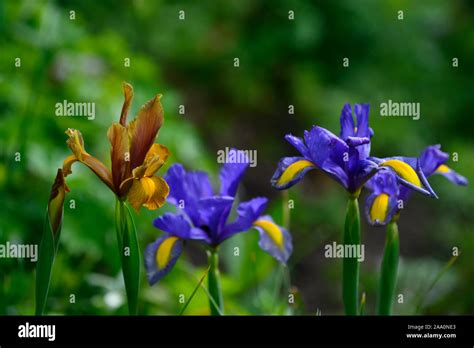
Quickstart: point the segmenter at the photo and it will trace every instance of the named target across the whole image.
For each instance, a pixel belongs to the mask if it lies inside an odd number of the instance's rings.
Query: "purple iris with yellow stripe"
[[[170,167],[165,177],[170,189],[170,194],[167,200],[177,208],[177,213],[166,213],[154,220],[154,226],[166,233],[154,242],[148,245],[145,251],[145,262],[149,283],[153,285],[169,272],[182,252],[184,241],[198,241],[213,249],[235,234],[247,231],[252,228],[257,230],[260,236],[259,247],[285,265],[292,251],[292,239],[288,231],[275,223],[269,215],[264,215],[268,200],[262,196],[238,204],[236,208],[236,218],[232,220],[230,216],[236,200],[235,196],[240,182],[250,163],[226,163],[221,167],[220,174],[221,189],[216,193],[212,187],[207,173],[199,171],[186,171],[181,164],[176,164]]]
[[[366,201],[366,205],[365,209],[367,218],[370,223],[376,225],[384,225],[390,222],[403,208],[411,195],[412,189],[408,187],[399,185],[395,176],[391,171],[381,171],[376,174],[367,182],[366,186],[371,192]],[[396,159],[402,161],[411,168],[420,167],[424,177],[429,177],[436,174],[442,175],[455,184],[464,186],[468,184],[468,180],[464,177],[445,165],[449,158],[448,154],[442,151],[440,145],[431,145],[424,149],[424,150],[418,158],[401,157]]]
[[[301,180],[308,171],[317,168],[332,177],[346,189],[349,193],[357,195],[365,183],[378,171],[391,171],[395,176],[397,182],[428,195],[435,196],[433,191],[423,176],[422,172],[417,167],[413,168],[398,158],[393,158],[385,160],[370,156],[371,137],[375,134],[369,126],[369,104],[355,104],[352,111],[351,104],[345,104],[342,110],[340,118],[341,129],[339,137],[323,127],[315,126],[309,131],[305,131],[303,139],[289,134],[284,137],[299,152],[300,156],[282,158],[271,180],[272,185],[279,190],[287,189]]]

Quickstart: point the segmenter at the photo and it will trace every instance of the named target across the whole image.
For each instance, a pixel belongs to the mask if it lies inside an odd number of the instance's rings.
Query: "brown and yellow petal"
[[[74,163],[78,160],[75,155],[70,155],[64,160],[62,170],[63,176],[66,177],[72,173],[72,169],[71,168],[73,163]]]
[[[157,144],[153,144],[146,156],[143,165],[139,166],[133,170],[133,178],[150,177],[152,176],[161,168],[168,158],[170,153],[167,147],[163,145]]]
[[[130,154],[128,133],[127,128],[115,122],[109,129],[107,134],[111,145],[111,153],[112,175],[115,191],[119,196],[120,187],[121,183],[129,177],[131,176],[130,169]]]
[[[139,179],[133,179],[133,183],[128,193],[128,200],[131,206],[138,212],[142,204],[150,210],[154,210],[163,206],[169,193],[169,187],[165,180],[160,177],[154,176],[152,177],[143,177]]]
[[[103,163],[96,158],[88,154],[85,150],[82,135],[78,130],[73,129],[69,129],[65,132],[69,137],[67,143],[74,155],[67,157],[63,163],[63,167],[64,177],[70,174],[72,165],[75,161],[79,161],[84,164],[92,170],[111,190],[115,192],[110,171],[108,169]]]
[[[160,104],[161,95],[158,95],[141,107],[136,118],[130,123],[128,127],[130,139],[130,150],[131,170],[143,164],[146,155],[154,142],[158,132],[163,123],[164,118],[162,105]]]
[[[133,97],[133,87],[129,84],[125,82],[123,82],[122,87],[123,85],[124,97],[124,102],[121,113],[120,120],[120,124],[125,127],[126,125],[127,117],[128,113]]]

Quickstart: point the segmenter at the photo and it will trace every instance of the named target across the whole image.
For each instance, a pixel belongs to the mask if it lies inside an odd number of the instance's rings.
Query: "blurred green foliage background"
[[[469,1],[286,1],[282,0],[182,1],[41,1],[0,1],[0,243],[39,243],[46,203],[55,172],[69,152],[64,131],[69,127],[81,129],[89,152],[109,164],[108,125],[118,120],[122,104],[121,81],[128,81],[135,87],[134,112],[157,93],[162,93],[166,120],[157,141],[169,147],[173,154],[168,164],[181,161],[187,168],[209,170],[217,180],[216,151],[227,146],[258,150],[258,167],[248,169],[238,195],[243,200],[263,194],[271,199],[271,214],[281,223],[285,195],[272,189],[269,180],[280,157],[296,154],[283,138],[286,133],[301,134],[315,123],[338,133],[340,111],[344,103],[366,102],[371,104],[371,124],[375,132],[371,152],[377,156],[402,155],[417,156],[426,145],[440,143],[445,151],[458,153],[459,161],[447,163],[472,181],[474,173],[473,137],[474,3]],[[340,293],[341,261],[324,258],[324,245],[341,239],[346,193],[328,177],[314,171],[288,193],[296,206],[291,211],[291,230],[294,240],[294,253],[286,270],[257,247],[257,231],[249,231],[225,243],[221,256],[226,313],[235,314],[342,314]],[[471,187],[455,187],[441,177],[430,180],[441,199],[434,200],[414,195],[400,221],[401,263],[397,294],[404,294],[404,302],[395,306],[395,314],[474,314],[474,198]],[[75,209],[66,202],[64,225],[50,289],[48,312],[58,314],[127,314],[114,230],[114,197],[90,171],[78,164],[68,182]],[[158,286],[150,287],[142,273],[140,314],[178,314],[180,309],[179,294],[189,296],[207,267],[203,250],[190,244],[174,269]],[[34,306],[34,263],[27,260],[0,259],[0,314],[32,314]],[[366,259],[362,266],[361,287],[367,294],[367,314],[374,311],[379,266],[384,245],[384,229],[367,226],[364,219],[362,239],[365,244]],[[421,103],[421,119],[380,117],[379,104],[388,100]],[[96,102],[96,120],[90,121],[83,117],[55,117],[55,103],[64,101]],[[152,212],[143,209],[137,219],[142,249],[161,233],[151,226],[151,220],[171,207]],[[208,314],[206,294],[200,289],[185,314]],[[461,249],[461,256],[429,293],[429,285],[452,255],[452,247]],[[298,299],[294,305],[287,304],[289,286]],[[233,247],[240,246],[240,257],[233,256]],[[185,115],[178,114],[178,105],[185,105]],[[240,68],[233,67],[234,57],[240,58]],[[185,20],[178,20],[179,10],[185,10]],[[288,105],[294,105],[295,115],[288,115]],[[452,58],[459,58],[459,67],[452,67]],[[350,66],[343,68],[343,57],[349,58]],[[124,58],[130,58],[131,67],[124,67]],[[289,10],[294,11],[295,20],[288,20]],[[15,67],[15,58],[21,58],[21,67]],[[69,303],[70,295],[74,293],[76,304]],[[75,20],[70,20],[70,11],[75,11]],[[397,19],[401,9],[405,19]]]

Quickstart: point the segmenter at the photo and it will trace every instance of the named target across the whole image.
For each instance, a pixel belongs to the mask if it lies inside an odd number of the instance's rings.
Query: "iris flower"
[[[387,225],[386,230],[386,240],[384,250],[384,254],[381,266],[379,291],[377,307],[378,314],[387,315],[391,314],[394,300],[396,285],[398,267],[399,249],[399,235],[397,222],[401,211],[406,204],[413,190],[410,187],[399,185],[395,176],[391,171],[380,171],[366,183],[366,187],[372,192],[367,199],[365,208],[366,216],[369,222],[374,225]],[[445,176],[449,180],[459,185],[467,185],[467,179],[457,173],[446,165],[449,155],[441,151],[440,145],[431,145],[426,148],[418,158],[413,158],[401,157],[396,159],[403,162],[408,167],[413,168],[417,167],[421,169],[422,179],[426,180],[425,178],[435,174],[439,174]]]
[[[369,124],[369,104],[354,104],[354,111],[349,104],[345,104],[341,112],[340,121],[341,128],[339,137],[323,127],[315,126],[309,131],[305,131],[303,139],[289,134],[284,138],[299,152],[299,156],[282,158],[271,180],[272,185],[279,190],[288,189],[302,179],[306,173],[316,168],[324,172],[338,182],[349,194],[344,230],[343,241],[344,245],[356,246],[360,244],[360,217],[358,199],[361,190],[366,182],[378,172],[386,171],[392,174],[396,182],[427,195],[436,196],[424,177],[419,165],[414,168],[398,158],[382,159],[370,156],[371,142],[374,133]],[[342,275],[343,299],[346,314],[355,315],[359,314],[359,296],[358,292],[359,274],[359,264],[355,258],[344,258]]]
[[[366,215],[369,222],[375,225],[385,225],[398,215],[405,205],[412,193],[412,189],[408,187],[399,185],[393,173],[389,171],[380,171],[367,182],[366,186],[372,192],[366,201]],[[450,168],[445,163],[448,161],[449,155],[441,150],[441,145],[431,145],[424,149],[419,158],[398,158],[412,168],[419,165],[424,177],[429,177],[436,174],[444,176],[450,181],[458,185],[466,186],[469,183],[467,179]]]
[[[354,111],[356,119],[354,120],[350,104],[345,104],[342,110],[340,118],[341,129],[339,137],[328,130],[315,125],[310,131],[305,131],[303,139],[289,134],[284,137],[300,154],[300,156],[282,158],[271,180],[272,185],[279,190],[287,189],[301,180],[308,171],[317,168],[332,177],[350,193],[357,195],[363,186],[377,171],[389,169],[395,174],[398,182],[420,192],[434,196],[434,193],[426,180],[421,179],[422,173],[413,169],[404,162],[396,158],[392,158],[388,160],[381,160],[375,157],[370,157],[371,138],[375,134],[369,126],[369,104],[355,104]]]
[[[180,163],[170,167],[165,178],[171,189],[168,201],[178,208],[177,213],[166,213],[154,220],[154,226],[166,233],[146,248],[145,259],[149,282],[153,285],[169,272],[181,254],[183,241],[197,241],[203,243],[211,248],[215,248],[223,242],[234,235],[255,228],[260,234],[259,246],[281,263],[286,264],[292,250],[291,236],[287,230],[275,223],[269,215],[263,215],[269,199],[262,197],[257,197],[245,202],[241,202],[237,207],[237,217],[233,222],[228,221],[233,206],[238,185],[246,169],[248,164],[227,163],[222,166],[220,173],[221,187],[218,193],[214,192],[207,174],[199,171],[187,172]]]
[[[86,151],[81,131],[74,129],[69,129],[65,132],[69,137],[67,143],[73,154],[64,159],[62,170],[59,170],[53,189],[58,198],[51,199],[48,208],[48,216],[53,234],[59,236],[60,222],[62,218],[64,195],[68,190],[64,178],[71,174],[71,168],[74,162],[81,162],[94,172],[97,176],[117,197],[116,212],[116,226],[118,243],[128,301],[129,310],[130,314],[136,314],[138,297],[140,266],[140,254],[133,217],[127,205],[126,200],[138,212],[142,205],[151,210],[155,210],[163,205],[169,193],[169,187],[165,180],[155,174],[167,160],[169,152],[165,146],[153,143],[163,123],[163,109],[160,102],[161,95],[157,95],[141,107],[135,119],[127,124],[127,116],[133,96],[133,87],[125,82],[123,88],[125,98],[118,123],[113,123],[108,131],[108,138],[111,144],[111,170],[95,157]],[[50,229],[45,229],[43,233],[43,246],[40,250],[37,272],[37,314],[41,314],[45,306],[46,297],[55,253],[58,243],[58,237],[54,238],[54,249],[49,237]]]
[[[158,176],[154,175],[166,161],[169,155],[169,151],[165,146],[153,143],[163,123],[163,109],[160,102],[161,95],[156,96],[141,107],[135,119],[127,124],[127,116],[133,96],[133,87],[125,82],[123,88],[125,98],[121,113],[119,122],[111,125],[108,131],[108,138],[111,144],[111,160],[112,166],[111,171],[99,160],[91,155],[86,151],[81,132],[75,129],[69,129],[65,132],[69,137],[67,143],[73,154],[65,159],[63,166],[63,172],[65,176],[71,174],[71,167],[74,162],[78,161],[84,164],[90,169],[112,190],[119,200],[128,199],[129,204],[138,212],[142,205],[151,210],[155,210],[163,205],[169,193],[169,188],[165,180]]]

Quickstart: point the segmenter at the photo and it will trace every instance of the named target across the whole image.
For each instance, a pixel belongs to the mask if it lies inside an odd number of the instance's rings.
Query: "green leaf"
[[[344,257],[343,262],[343,301],[346,315],[357,315],[358,309],[358,299],[359,265],[358,259],[355,257]],[[357,197],[351,196],[348,201],[347,209],[344,228],[344,245],[351,245],[358,246],[360,243],[360,222],[359,207]]]
[[[118,244],[122,265],[122,269],[126,291],[128,301],[129,315],[136,315],[138,310],[138,298],[140,275],[140,252],[136,230],[132,215],[130,210],[123,201],[118,201],[116,207],[116,221]]]
[[[188,306],[191,302],[197,292],[197,291],[201,286],[205,278],[208,274],[210,270],[211,267],[210,264],[206,271],[201,277],[198,282],[197,286],[195,287],[188,300],[180,311],[178,315],[180,316],[184,313]]]
[[[36,307],[35,311],[36,315],[42,315],[44,311],[50,284],[52,268],[58,243],[55,242],[55,240],[49,219],[49,215],[47,210],[43,226],[43,232],[39,248],[38,260],[36,267]],[[56,237],[56,241],[59,239],[59,231],[62,229],[59,226],[58,236]]]
[[[383,259],[381,266],[379,290],[379,295],[377,311],[379,315],[391,315],[394,298],[396,287],[398,266],[399,254],[399,236],[397,223],[393,221],[387,225],[386,232],[386,239]]]
[[[446,263],[442,269],[438,272],[426,291],[422,294],[419,297],[418,303],[415,310],[415,315],[419,313],[423,305],[425,300],[428,295],[438,282],[454,264],[457,260],[459,256],[460,255],[454,255],[456,256],[452,256],[450,260]]]

